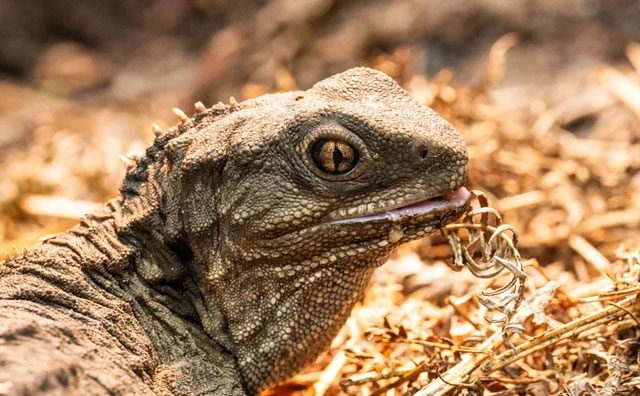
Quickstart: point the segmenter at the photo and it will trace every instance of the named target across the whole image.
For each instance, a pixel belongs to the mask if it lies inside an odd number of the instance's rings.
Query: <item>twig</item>
[[[491,356],[484,354],[464,354],[460,362],[450,369],[439,378],[433,381],[413,395],[416,396],[435,396],[444,395],[455,388],[454,383],[471,382],[463,380],[473,371]],[[504,342],[502,331],[496,331],[477,348],[491,354]],[[525,301],[529,304],[533,304],[538,298],[546,298],[548,291],[542,288]],[[526,319],[525,315],[521,313],[516,313],[515,321],[521,322]]]
[[[506,351],[496,357],[494,361],[484,364],[480,371],[486,373],[493,372],[506,366],[514,361],[522,358],[534,352],[554,344],[561,340],[576,337],[582,332],[606,323],[612,319],[628,314],[623,308],[628,308],[638,303],[635,295],[626,299],[617,306],[610,306],[593,313],[576,319],[562,326],[544,333],[518,346],[511,350]]]
[[[415,380],[419,374],[425,370],[427,363],[425,360],[418,365],[410,371],[404,374],[397,380],[373,392],[370,396],[376,396],[384,394],[388,390],[395,388],[401,385],[406,382]]]
[[[610,268],[610,264],[609,260],[584,238],[578,235],[570,236],[568,243],[571,248],[579,254],[597,271],[602,275],[606,275]]]
[[[70,219],[79,219],[85,214],[93,211],[99,208],[102,204],[94,202],[82,200],[74,200],[62,197],[55,196],[39,195],[29,195],[22,199],[20,206],[23,211],[29,214],[34,215],[49,216]]]
[[[640,87],[634,80],[612,68],[606,67],[600,70],[599,76],[601,80],[619,100],[623,103],[638,116],[640,117]]]
[[[318,396],[324,395],[339,375],[347,359],[344,351],[338,351],[329,364],[322,373],[311,389],[311,392],[307,392],[307,394]]]

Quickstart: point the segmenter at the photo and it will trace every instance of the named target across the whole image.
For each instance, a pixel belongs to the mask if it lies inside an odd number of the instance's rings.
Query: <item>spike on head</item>
[[[178,120],[178,121],[182,122],[186,122],[190,119],[189,118],[183,111],[178,108],[175,107],[171,109]]]
[[[135,162],[142,158],[142,155],[131,151],[132,152],[128,152],[125,156],[130,160]]]
[[[197,113],[202,113],[206,112],[207,109],[205,105],[200,101],[199,101],[195,103],[194,106]]]
[[[233,107],[237,106],[238,104],[237,100],[232,96],[229,99],[229,104]]]
[[[127,156],[123,155],[119,155],[119,157],[118,157],[120,160],[125,166],[127,171],[131,169],[135,166],[135,162],[130,158]]]
[[[162,135],[163,133],[162,129],[156,124],[154,124],[156,123],[152,124],[151,128],[155,136],[158,137]]]

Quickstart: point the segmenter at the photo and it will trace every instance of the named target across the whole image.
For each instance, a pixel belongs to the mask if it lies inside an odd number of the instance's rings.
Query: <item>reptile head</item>
[[[470,193],[465,189],[467,154],[463,140],[450,124],[409,96],[399,85],[383,73],[365,68],[355,68],[321,81],[307,91],[268,95],[239,104],[233,111],[178,139],[187,146],[182,162],[197,170],[184,187],[201,193],[187,205],[188,211],[183,214],[187,237],[202,268],[210,304],[221,312],[246,388],[252,392],[281,380],[311,360],[328,344],[364,291],[373,269],[383,263],[396,245],[429,234],[465,211]]]

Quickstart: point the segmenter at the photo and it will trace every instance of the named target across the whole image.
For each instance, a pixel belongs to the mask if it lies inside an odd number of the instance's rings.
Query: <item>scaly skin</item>
[[[308,91],[268,95],[238,104],[213,106],[160,136],[128,172],[119,196],[69,231],[47,240],[23,254],[0,264],[0,382],[9,394],[192,394],[233,395],[253,394],[292,375],[325,349],[363,293],[374,269],[383,263],[396,245],[425,235],[458,216],[466,207],[466,148],[455,130],[431,110],[418,104],[389,77],[370,69],[356,68],[321,81]],[[457,190],[457,194],[425,201]]]

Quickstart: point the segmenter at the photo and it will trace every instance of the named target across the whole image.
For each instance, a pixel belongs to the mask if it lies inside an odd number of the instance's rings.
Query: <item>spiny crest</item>
[[[125,164],[127,171],[121,190],[122,194],[127,196],[132,195],[137,195],[142,184],[148,180],[149,172],[149,167],[154,163],[162,161],[166,155],[165,148],[169,142],[187,131],[198,127],[205,120],[209,123],[227,115],[242,108],[235,98],[230,97],[229,104],[219,102],[215,105],[207,109],[205,105],[199,101],[194,104],[196,114],[189,118],[185,112],[176,107],[172,108],[172,111],[178,120],[180,122],[165,132],[155,122],[151,127],[155,137],[152,145],[148,147],[144,155],[129,154],[120,156],[120,160]]]
[[[172,110],[179,122],[184,123],[190,120],[189,119],[189,118],[183,111],[176,107],[172,108]]]
[[[153,123],[151,127],[154,134],[156,138],[162,135],[163,131],[162,130],[157,124]]]
[[[201,102],[199,101],[194,104],[195,109],[198,114],[201,113],[205,113],[207,109],[205,105]]]
[[[133,169],[136,165],[138,161],[142,158],[142,155],[132,152],[130,152],[125,155],[120,155],[119,158],[121,161],[125,166],[127,170]]]
[[[169,130],[178,130],[180,133],[185,131],[184,125],[191,121],[195,121],[192,126],[196,126],[204,117],[208,117],[211,121],[215,120],[218,116],[226,114],[239,109],[240,105],[235,98],[231,96],[228,104],[220,102],[208,109],[201,101],[194,102],[194,107],[196,112],[194,116],[190,118],[186,113],[177,107],[172,108],[172,111],[179,123]],[[165,135],[160,127],[154,123],[151,127],[154,134],[157,138]]]

